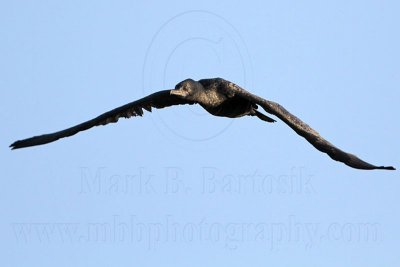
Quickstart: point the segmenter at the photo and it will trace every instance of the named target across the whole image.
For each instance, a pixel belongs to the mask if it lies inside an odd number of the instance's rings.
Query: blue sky
[[[399,105],[400,65],[399,2],[392,1],[269,1],[234,3],[230,1],[203,1],[196,3],[174,1],[137,3],[133,1],[3,1],[0,6],[0,69],[2,137],[0,142],[3,174],[1,181],[1,256],[4,266],[256,266],[398,266],[398,243],[400,239],[399,194],[400,181],[398,172],[353,170],[317,151],[282,122],[271,125],[250,117],[233,120],[208,116],[200,107],[178,107],[146,113],[143,118],[120,120],[117,124],[100,127],[48,145],[11,152],[7,146],[17,139],[63,129],[155,91],[174,87],[181,79],[219,77],[230,80],[263,97],[278,102],[308,123],[334,144],[374,164],[399,166]]]

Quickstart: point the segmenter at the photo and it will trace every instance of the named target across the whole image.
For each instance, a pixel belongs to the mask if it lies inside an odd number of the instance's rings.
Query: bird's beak
[[[170,91],[170,95],[174,95],[181,96],[183,97],[187,95],[185,91],[181,89],[173,89],[171,90]]]

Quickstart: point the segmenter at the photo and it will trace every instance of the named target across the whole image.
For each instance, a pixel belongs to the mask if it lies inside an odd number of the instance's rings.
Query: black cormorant
[[[49,134],[45,134],[14,142],[10,147],[15,149],[45,144],[55,141],[61,138],[67,137],[88,129],[94,126],[103,125],[110,123],[117,122],[120,117],[128,118],[132,116],[143,116],[143,109],[151,112],[152,107],[157,108],[163,108],[175,105],[190,104],[199,104],[212,115],[233,118],[241,117],[246,115],[255,116],[262,120],[270,123],[275,122],[275,120],[261,113],[257,109],[260,105],[266,112],[276,116],[283,121],[297,133],[303,137],[316,148],[320,151],[326,153],[334,160],[339,161],[353,168],[369,170],[376,169],[396,170],[391,166],[376,166],[368,163],[360,159],[356,156],[345,152],[335,146],[326,140],[317,132],[305,123],[277,103],[266,100],[247,91],[235,84],[221,78],[214,78],[212,79],[204,79],[197,81],[191,79],[187,79],[177,84],[175,89],[159,91],[136,101],[127,104],[105,113],[93,119],[64,130]]]

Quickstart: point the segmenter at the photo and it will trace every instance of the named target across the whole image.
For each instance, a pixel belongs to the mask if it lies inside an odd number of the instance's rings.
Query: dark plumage
[[[309,126],[277,103],[269,101],[250,93],[233,83],[220,78],[204,79],[197,81],[190,79],[185,80],[176,85],[175,89],[160,91],[138,100],[112,110],[101,115],[93,119],[67,129],[54,133],[37,136],[22,140],[17,141],[10,145],[11,149],[15,149],[45,144],[55,141],[61,138],[71,136],[77,133],[99,125],[104,125],[113,122],[117,122],[120,117],[128,118],[132,116],[143,116],[143,109],[150,111],[152,107],[157,108],[163,108],[175,105],[188,104],[199,104],[212,115],[233,118],[245,116],[256,116],[262,120],[268,122],[275,122],[275,120],[261,113],[257,109],[259,105],[267,112],[276,116],[283,121],[297,133],[303,137],[316,148],[320,151],[326,153],[333,159],[354,168],[367,170],[378,169],[395,170],[395,167],[377,166],[368,163],[360,159],[356,156],[345,152],[336,147],[321,136]]]

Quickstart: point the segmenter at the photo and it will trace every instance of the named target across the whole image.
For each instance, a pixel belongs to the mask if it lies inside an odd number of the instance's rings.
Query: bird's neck
[[[201,90],[196,94],[196,98],[199,103],[205,106],[214,107],[218,106],[225,101],[226,97],[215,90]]]

